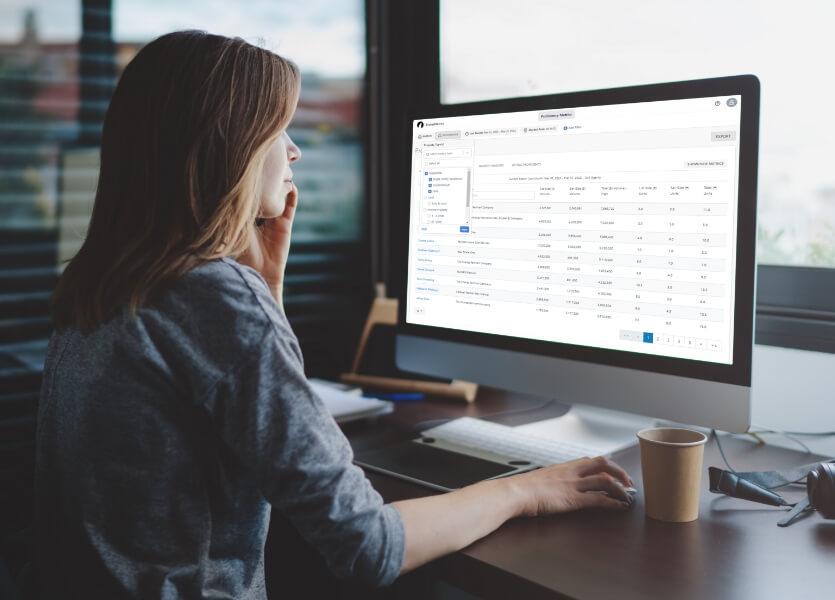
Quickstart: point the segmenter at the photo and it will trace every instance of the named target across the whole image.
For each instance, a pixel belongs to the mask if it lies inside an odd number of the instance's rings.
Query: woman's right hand
[[[509,477],[484,481],[449,493],[395,502],[403,522],[406,540],[405,552],[401,572],[405,573],[442,555],[459,550],[493,531],[508,519],[521,516],[545,515],[585,508],[625,509],[631,505],[631,497],[623,488],[634,484],[623,469],[604,457],[581,459]]]
[[[625,509],[632,505],[632,497],[624,488],[634,486],[632,480],[622,468],[612,461],[602,456],[594,458],[585,458],[555,465],[504,479],[520,499],[520,509],[519,516],[539,516],[572,511],[583,508]]]

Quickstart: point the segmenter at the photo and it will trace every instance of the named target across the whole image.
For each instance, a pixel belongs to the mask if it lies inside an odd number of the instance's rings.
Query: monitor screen
[[[412,162],[405,322],[410,324],[733,365],[741,95],[619,104],[415,119],[412,124]]]

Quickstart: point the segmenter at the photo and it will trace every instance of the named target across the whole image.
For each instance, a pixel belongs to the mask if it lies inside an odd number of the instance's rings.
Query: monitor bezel
[[[739,146],[739,172],[734,323],[733,363],[726,364],[624,351],[416,324],[406,322],[406,296],[408,281],[408,266],[400,270],[398,281],[398,333],[422,337],[490,347],[503,350],[548,356],[750,387],[756,280],[755,256],[759,105],[760,101],[760,82],[753,74],[726,77],[497,100],[418,108],[410,111],[405,126],[408,132],[404,159],[409,177],[404,178],[401,197],[406,198],[408,207],[411,201],[412,151],[415,120],[468,115],[594,106],[735,95],[742,95]],[[397,228],[403,245],[400,256],[407,261],[410,230],[410,210],[403,210]]]

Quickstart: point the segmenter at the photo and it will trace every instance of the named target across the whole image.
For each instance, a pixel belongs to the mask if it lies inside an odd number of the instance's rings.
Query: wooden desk
[[[783,511],[708,493],[706,467],[722,465],[714,440],[706,448],[700,519],[690,524],[668,524],[645,518],[641,492],[641,473],[637,447],[623,451],[613,458],[631,474],[639,489],[636,506],[628,513],[580,512],[545,518],[515,520],[464,550],[425,567],[426,572],[472,594],[488,599],[591,598],[729,599],[796,598],[821,594],[828,597],[835,588],[835,522],[813,515],[787,529],[775,526]],[[511,397],[489,390],[472,406],[428,402],[399,404],[393,414],[377,422],[345,428],[355,449],[377,447],[414,436],[414,426],[422,421],[464,415],[476,416],[518,411],[490,419],[512,425],[558,416],[566,408],[529,397]],[[787,468],[815,460],[807,454],[724,437],[723,445],[734,468],[745,470]],[[369,471],[368,476],[387,501],[427,495],[433,491]]]

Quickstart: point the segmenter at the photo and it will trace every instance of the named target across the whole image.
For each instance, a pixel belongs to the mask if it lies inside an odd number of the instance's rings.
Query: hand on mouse
[[[632,481],[622,468],[604,457],[581,459],[513,476],[483,481],[445,494],[399,501],[394,503],[403,521],[406,542],[401,573],[407,572],[433,559],[465,547],[494,530],[507,520],[513,517],[547,515],[590,507],[623,510],[631,506],[631,496],[626,490],[626,486],[633,486]]]
[[[621,509],[630,508],[634,497],[627,491],[626,487],[634,487],[632,480],[622,468],[612,461],[602,456],[594,458],[585,458],[544,468],[507,478],[506,482],[522,497],[520,516],[538,516],[571,511],[591,507],[613,509]]]

